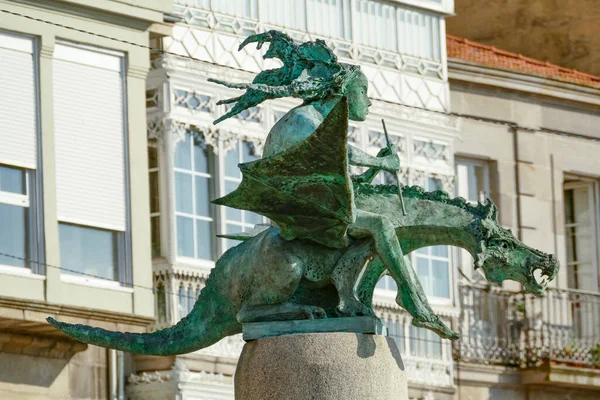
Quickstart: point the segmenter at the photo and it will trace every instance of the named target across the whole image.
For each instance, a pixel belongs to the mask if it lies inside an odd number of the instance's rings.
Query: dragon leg
[[[338,292],[339,298],[339,304],[336,309],[337,314],[341,316],[374,315],[372,308],[364,304],[357,298],[355,289],[361,273],[364,270],[365,264],[373,255],[372,244],[372,240],[364,240],[361,244],[351,247],[342,257],[337,263],[332,273],[332,280]]]

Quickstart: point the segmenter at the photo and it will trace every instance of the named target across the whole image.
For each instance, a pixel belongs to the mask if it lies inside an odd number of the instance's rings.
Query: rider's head
[[[279,58],[284,64],[282,68],[262,71],[254,80],[252,84],[243,85],[233,84],[217,80],[211,81],[230,87],[244,87],[248,90],[241,96],[223,101],[227,103],[236,103],[227,113],[215,121],[216,123],[233,116],[266,100],[284,97],[293,97],[302,99],[305,103],[309,103],[326,99],[332,96],[347,95],[349,107],[349,119],[357,121],[364,121],[368,113],[368,107],[372,104],[367,96],[368,81],[358,65],[340,63],[334,52],[321,39],[296,45],[292,38],[280,32],[274,31],[264,33],[250,36],[242,44],[240,48],[251,42],[258,42],[258,49],[264,43],[269,42],[270,46],[265,58]]]
[[[356,121],[365,121],[368,113],[368,107],[372,104],[367,95],[368,83],[367,77],[359,70],[350,78],[346,81],[342,89],[342,94],[348,97],[349,115],[349,119]]]

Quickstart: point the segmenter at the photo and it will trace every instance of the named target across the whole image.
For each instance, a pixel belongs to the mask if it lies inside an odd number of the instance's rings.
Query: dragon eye
[[[504,249],[508,249],[509,246],[508,245],[506,242],[502,242],[501,244],[501,248]]]

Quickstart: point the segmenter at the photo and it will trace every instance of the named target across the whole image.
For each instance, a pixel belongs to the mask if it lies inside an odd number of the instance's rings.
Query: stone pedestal
[[[397,346],[391,338],[378,335],[356,333],[334,332],[301,334],[264,338],[246,343],[239,360],[234,380],[235,400],[407,400],[407,381],[403,363]]]

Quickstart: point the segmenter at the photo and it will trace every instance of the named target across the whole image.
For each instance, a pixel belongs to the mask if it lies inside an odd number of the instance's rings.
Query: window
[[[417,274],[425,292],[428,297],[450,298],[450,278],[449,273],[450,269],[449,252],[449,246],[433,246],[416,250],[414,257]]]
[[[240,170],[238,164],[252,161],[260,158],[253,154],[252,148],[250,143],[243,141],[239,141],[235,147],[225,155],[224,182],[225,194],[231,193],[238,187],[242,179],[242,175]],[[224,208],[225,222],[225,232],[229,234],[234,233],[250,231],[254,228],[255,224],[259,224],[264,222],[264,218],[259,214],[227,207]],[[225,247],[227,249],[237,244],[237,241],[226,240]]]
[[[37,201],[36,180],[40,175],[36,173],[37,163],[38,110],[37,97],[37,63],[36,42],[33,38],[0,31],[0,75],[2,79],[0,86],[0,155],[0,253],[0,265],[6,266],[30,268],[32,272],[43,273],[42,254],[43,230],[38,228],[38,222],[36,205],[41,204]]]
[[[428,297],[434,297],[444,299],[449,299],[451,294],[450,285],[450,265],[449,246],[433,246],[419,249],[410,254],[412,264],[415,269],[424,290]],[[395,294],[398,289],[397,285],[391,276],[386,275],[378,281],[376,288],[390,291]],[[427,191],[442,190],[442,182],[439,178],[428,177],[424,189]]]
[[[490,190],[489,167],[488,163],[482,160],[456,158],[455,162],[456,186],[455,184],[456,195],[465,199],[475,205],[479,202],[485,202],[490,195]],[[457,256],[459,268],[471,281],[485,281],[484,274],[474,269],[474,261],[472,256],[464,249],[457,249]]]
[[[214,219],[212,215],[210,200],[214,198],[212,169],[213,155],[207,147],[199,133],[193,132],[188,132],[184,141],[178,143],[176,147],[174,164],[175,184],[175,210],[177,231],[177,255],[185,257],[212,260],[214,256],[214,245],[213,241],[214,229]]]
[[[484,161],[461,159],[456,159],[456,195],[464,198],[470,202],[475,204],[479,201],[484,202],[490,195],[489,172],[488,164]]]
[[[401,7],[374,0],[296,0],[260,0],[260,16],[258,11],[259,0],[224,0],[218,1],[196,0],[195,4],[197,7],[228,15],[250,19],[260,19],[269,26],[282,27],[327,37],[349,41],[353,40],[352,22],[356,24],[355,41],[360,44],[422,58],[441,60],[440,31],[440,17],[426,12]],[[224,23],[221,29],[228,30],[228,24]],[[237,20],[238,24],[245,25],[247,22]],[[232,20],[225,18],[226,23]],[[442,0],[431,0],[437,2]]]
[[[59,223],[60,256],[62,272],[66,274],[78,275],[116,281],[123,281],[119,266],[123,264],[123,233],[102,229],[63,223]]]
[[[570,180],[565,183],[564,190],[565,224],[567,255],[568,284],[570,288],[594,291],[598,291],[598,230],[597,226],[598,216],[598,184],[590,180]]]
[[[31,256],[30,239],[31,231],[30,214],[30,205],[28,185],[28,174],[26,170],[8,166],[0,165],[0,222],[0,252],[5,254],[0,254],[0,265],[6,265],[20,267],[31,267],[29,260]]]
[[[160,199],[159,176],[158,153],[158,149],[155,147],[148,147],[149,173],[150,210],[151,234],[151,249],[152,257],[161,257],[161,235],[160,212]]]
[[[53,94],[57,198],[61,267],[69,270],[64,273],[79,275],[88,274],[104,279],[119,281],[123,284],[131,284],[130,252],[126,251],[130,245],[128,212],[129,202],[128,198],[127,143],[125,96],[125,54],[93,47],[61,42],[55,45],[53,64]]]

